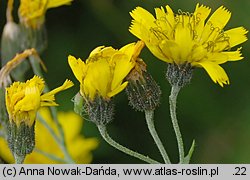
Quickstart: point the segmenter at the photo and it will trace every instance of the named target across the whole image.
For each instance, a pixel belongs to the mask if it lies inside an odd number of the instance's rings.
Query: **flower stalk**
[[[60,125],[57,118],[57,121],[54,118],[54,121],[59,123],[56,123],[56,125],[57,125],[60,136],[60,137],[57,136],[53,130],[48,124],[42,116],[38,113],[38,118],[39,120],[43,125],[49,132],[53,138],[59,146],[62,151],[64,155],[64,159],[63,160],[64,162],[69,164],[73,164],[75,163],[74,161],[69,154],[69,152],[67,150],[64,138],[64,132],[62,136],[62,133],[63,131],[61,126]],[[47,154],[46,154],[47,157],[51,158],[53,157],[51,156],[53,155],[47,156]],[[54,160],[58,160],[54,158],[53,158]],[[45,155],[44,153],[41,154],[44,154]]]
[[[14,153],[15,164],[23,164],[24,160],[26,156],[22,156],[15,154]]]
[[[155,128],[154,121],[153,116],[154,118],[154,111],[152,110],[150,111],[145,111],[145,116],[148,128],[152,137],[153,137],[154,141],[156,144],[160,152],[162,157],[163,157],[165,163],[167,164],[171,164],[171,162],[167,153],[159,137]]]
[[[184,151],[184,146],[182,137],[180,129],[178,123],[176,112],[177,97],[179,92],[181,88],[180,86],[176,85],[172,85],[171,92],[170,97],[169,95],[170,112],[172,122],[176,137],[178,145],[179,155],[179,163],[182,164],[184,163],[185,154]]]
[[[101,124],[97,126],[100,133],[103,138],[108,144],[117,149],[123,152],[124,153],[141,160],[150,164],[158,164],[160,163],[156,161],[147,156],[145,156],[141,154],[131,150],[121,145],[115,141],[110,137],[108,133],[105,125],[101,125]]]

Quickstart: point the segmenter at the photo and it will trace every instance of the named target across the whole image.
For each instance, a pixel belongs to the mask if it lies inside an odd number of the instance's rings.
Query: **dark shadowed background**
[[[176,12],[179,10],[193,12],[197,2],[212,7],[212,12],[223,4],[232,12],[232,17],[225,29],[242,26],[250,30],[250,0],[205,0],[201,1],[193,0],[113,0],[74,0],[72,5],[48,10],[46,17],[46,24],[48,32],[49,43],[48,48],[42,57],[49,71],[45,76],[50,88],[58,87],[67,77],[75,82],[75,86],[57,96],[57,101],[60,105],[59,110],[70,110],[74,108],[71,99],[79,89],[79,85],[67,63],[67,55],[72,55],[85,59],[96,46],[103,45],[119,48],[125,44],[138,40],[128,30],[131,20],[129,12],[139,5],[152,12],[157,7],[168,5]],[[195,69],[191,83],[182,90],[178,99],[178,117],[185,144],[186,153],[193,139],[197,141],[192,163],[250,163],[250,63],[249,59],[250,41],[242,44],[244,60],[223,65],[230,79],[230,85],[223,88],[213,82],[203,69]],[[147,129],[143,113],[135,112],[128,104],[127,95],[123,92],[114,98],[115,104],[115,119],[108,127],[111,136],[120,143],[161,161],[158,151]],[[141,55],[147,64],[149,71],[161,87],[162,93],[161,106],[155,111],[155,124],[161,138],[173,162],[178,160],[177,145],[171,124],[169,112],[168,98],[170,91],[170,86],[165,78],[165,74],[167,65],[163,62],[158,60],[145,48]],[[141,162],[114,149],[102,141],[94,124],[85,121],[83,132],[87,136],[97,136],[101,142],[99,147],[94,153],[93,163],[141,163]],[[1,32],[5,21],[5,15],[6,1],[0,1],[0,22]]]

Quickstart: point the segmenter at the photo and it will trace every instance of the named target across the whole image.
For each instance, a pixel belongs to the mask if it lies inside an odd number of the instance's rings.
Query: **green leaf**
[[[74,97],[73,99],[74,105],[74,111],[81,116],[82,116],[84,110],[83,106],[84,106],[83,102],[84,103],[83,97],[79,94],[81,93],[77,93]]]
[[[195,140],[193,140],[192,144],[187,156],[184,158],[184,164],[189,164],[194,150],[195,146]]]

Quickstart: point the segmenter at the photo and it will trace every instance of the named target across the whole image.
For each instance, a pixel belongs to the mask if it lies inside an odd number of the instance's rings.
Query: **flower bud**
[[[2,66],[3,66],[13,58],[14,58],[16,54],[22,51],[21,45],[20,44],[22,35],[20,33],[20,28],[15,22],[11,21],[9,22],[7,22],[3,30],[1,42],[1,62]],[[11,72],[11,76],[16,80],[20,80],[24,79],[24,75],[27,70],[28,70],[29,66],[28,62],[24,61],[16,68]]]
[[[136,64],[135,68],[133,69],[127,77],[127,79],[129,82],[127,87],[126,90],[127,96],[128,94],[129,103],[132,107],[139,111],[142,111],[153,110],[159,105],[161,92],[160,88],[152,77],[146,70],[146,65],[143,61],[143,60],[138,58]]]
[[[4,27],[3,30],[1,42],[1,52],[2,66],[8,62],[8,60],[12,59],[16,54],[17,53],[21,50],[19,41],[20,37],[20,29],[18,25],[14,22],[10,21],[12,22],[7,22]]]

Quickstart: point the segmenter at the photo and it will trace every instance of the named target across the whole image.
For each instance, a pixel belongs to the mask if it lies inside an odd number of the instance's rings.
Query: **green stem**
[[[30,63],[33,71],[35,75],[39,76],[43,78],[42,70],[39,62],[36,58],[38,58],[32,55],[30,56],[29,57]],[[46,84],[45,88],[45,92],[48,92],[49,90],[48,86]]]
[[[73,164],[74,162],[68,152],[66,148],[65,135],[61,125],[59,122],[58,118],[57,117],[57,111],[55,107],[50,107],[51,113],[55,123],[56,123],[57,128],[59,132],[61,139],[61,148],[65,156],[65,159],[71,163],[69,164]]]
[[[31,66],[34,73],[35,74],[41,77],[43,77],[42,71],[40,66],[39,61],[37,61],[36,57],[32,55],[30,56],[29,57]]]
[[[70,163],[72,162],[67,162],[66,160],[56,156],[52,154],[47,153],[38,149],[34,149],[34,151],[47,157],[52,160],[63,163]]]
[[[15,164],[23,164],[25,157],[26,156],[19,156],[15,154],[17,153],[14,153]]]
[[[0,137],[5,138],[5,135],[4,131],[0,130]]]
[[[53,130],[47,123],[39,113],[38,114],[38,118],[39,120],[49,132],[52,136],[53,138],[59,146],[62,151],[64,155],[65,161],[70,164],[74,164],[75,163],[74,161],[69,154],[66,147],[65,143],[64,138],[60,139],[55,133]]]
[[[50,107],[51,113],[54,120],[58,129],[61,139],[62,143],[65,145],[66,145],[65,140],[64,142],[65,136],[65,135],[61,125],[58,119],[57,115],[57,111],[55,107]]]
[[[41,113],[37,113],[38,119],[41,123],[49,132],[58,145],[62,144],[61,143],[61,142],[60,138],[56,135],[54,131],[49,125],[46,121],[40,114]]]
[[[150,164],[158,164],[160,163],[148,157],[136,152],[129,149],[121,145],[115,141],[110,137],[108,133],[105,125],[99,125],[97,126],[100,133],[104,140],[109,144],[115,148],[123,152],[124,153],[136,158],[137,158]]]
[[[163,158],[165,163],[167,164],[171,164],[171,162],[167,153],[159,137],[155,128],[154,121],[154,111],[152,110],[150,111],[145,111],[145,116],[148,128],[150,132],[150,133],[154,140]]]
[[[170,109],[170,113],[173,126],[177,140],[179,153],[179,161],[182,165],[184,162],[184,147],[181,132],[179,127],[177,118],[176,114],[176,110],[177,98],[179,92],[181,88],[180,86],[174,85],[173,85],[171,89],[171,93],[169,97]]]

